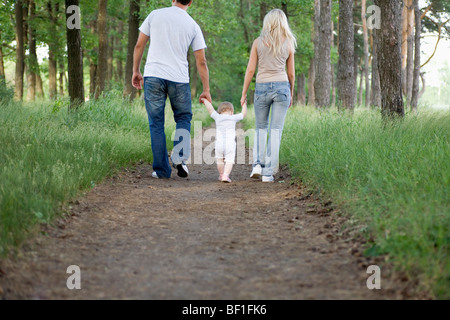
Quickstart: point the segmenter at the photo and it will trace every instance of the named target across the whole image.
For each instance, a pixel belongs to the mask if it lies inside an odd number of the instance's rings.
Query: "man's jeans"
[[[270,176],[274,174],[278,171],[279,161],[279,153],[281,140],[285,119],[290,103],[291,98],[290,91],[290,86],[289,82],[273,82],[269,83],[256,83],[254,108],[256,124],[255,139],[253,151],[253,166],[258,164],[262,166],[262,176]],[[269,124],[269,115],[271,114],[270,127]]]
[[[171,174],[171,168],[168,157],[168,153],[166,143],[165,126],[165,106],[167,97],[169,97],[176,124],[176,131],[174,145],[174,151],[172,155],[172,160],[175,165],[180,164],[185,161],[190,157],[190,135],[192,115],[191,93],[189,83],[178,83],[154,77],[144,77],[145,104],[148,116],[151,138],[151,142],[153,157],[153,169],[160,178],[170,178]]]

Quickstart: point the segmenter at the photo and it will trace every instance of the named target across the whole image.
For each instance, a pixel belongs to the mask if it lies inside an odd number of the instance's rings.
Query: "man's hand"
[[[132,79],[132,83],[133,87],[139,90],[142,89],[142,84],[144,79],[143,78],[141,73],[139,72],[137,73],[133,73]]]
[[[201,100],[205,99],[211,103],[212,103],[212,100],[210,92],[205,91],[200,95],[199,100],[200,103],[205,103]]]

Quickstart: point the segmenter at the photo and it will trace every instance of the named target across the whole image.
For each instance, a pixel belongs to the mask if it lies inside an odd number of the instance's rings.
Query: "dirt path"
[[[142,164],[132,171],[128,170],[98,186],[73,205],[72,216],[58,221],[54,227],[46,227],[47,235],[38,237],[25,247],[18,258],[0,262],[0,297],[4,299],[146,299],[169,300],[179,299],[210,300],[261,299],[265,300],[306,299],[403,299],[402,285],[387,278],[387,271],[382,268],[382,290],[369,290],[366,285],[367,266],[374,263],[361,255],[361,243],[340,231],[344,220],[338,217],[329,202],[324,205],[307,196],[302,188],[291,183],[287,173],[281,173],[281,182],[265,184],[249,178],[250,165],[236,165],[232,174],[233,184],[218,183],[215,165],[190,165],[191,176],[187,181],[174,176],[169,180],[158,180],[151,177],[151,166]],[[78,265],[81,271],[81,290],[67,290],[67,266]]]

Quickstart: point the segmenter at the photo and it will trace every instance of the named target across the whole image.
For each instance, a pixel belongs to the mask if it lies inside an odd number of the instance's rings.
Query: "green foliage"
[[[122,167],[141,160],[151,161],[150,143],[147,118],[142,104],[137,103],[131,104],[115,97],[107,97],[96,103],[89,103],[77,113],[67,113],[68,102],[63,100],[56,101],[50,106],[45,104],[25,105],[9,104],[0,106],[0,164],[0,246],[0,255],[5,254],[9,247],[19,244],[29,232],[33,230],[36,223],[49,222],[60,209],[62,205],[79,195],[80,191],[89,189]]]
[[[437,297],[448,299],[450,261],[449,257],[450,206],[449,197],[450,189],[450,113],[424,113],[417,115],[408,115],[403,121],[388,127],[383,127],[379,112],[357,109],[354,116],[334,112],[299,108],[289,111],[282,146],[282,162],[288,164],[294,176],[302,180],[304,184],[332,197],[355,220],[367,230],[367,236],[376,244],[366,252],[371,255],[387,254],[391,262],[398,268],[416,279],[420,279],[423,286],[432,290]]]

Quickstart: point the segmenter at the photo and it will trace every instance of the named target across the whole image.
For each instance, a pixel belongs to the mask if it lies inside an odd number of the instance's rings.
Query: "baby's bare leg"
[[[217,168],[221,178],[224,173],[224,170],[225,166],[224,159],[222,158],[218,158],[216,159],[217,161]]]

